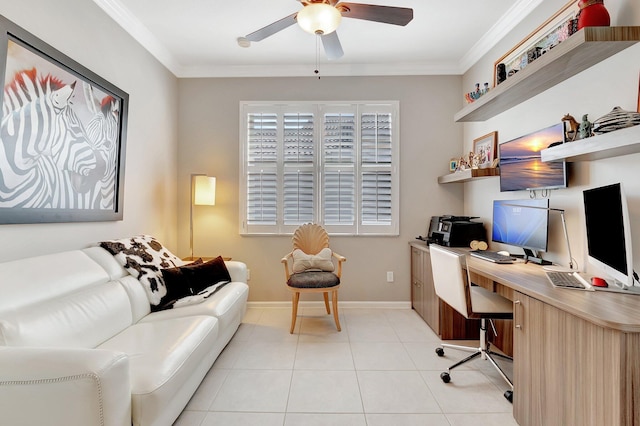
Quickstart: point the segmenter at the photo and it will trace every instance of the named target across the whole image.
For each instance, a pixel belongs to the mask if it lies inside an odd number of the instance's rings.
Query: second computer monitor
[[[495,200],[493,206],[492,241],[523,248],[527,256],[539,257],[537,252],[546,252],[548,241],[549,199],[522,199],[520,200]]]

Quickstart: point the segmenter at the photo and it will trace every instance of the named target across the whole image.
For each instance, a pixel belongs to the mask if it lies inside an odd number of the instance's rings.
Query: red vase
[[[603,0],[581,0],[577,3],[580,9],[578,20],[578,29],[591,26],[610,26],[610,16],[603,3]]]

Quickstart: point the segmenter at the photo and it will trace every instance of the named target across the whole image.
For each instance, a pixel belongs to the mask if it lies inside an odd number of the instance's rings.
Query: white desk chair
[[[433,244],[429,246],[435,290],[437,296],[466,318],[471,319],[481,319],[480,336],[480,347],[476,348],[442,343],[436,350],[438,356],[444,356],[444,348],[451,348],[466,351],[473,352],[470,356],[450,366],[446,372],[442,372],[440,376],[444,383],[449,383],[451,379],[450,374],[451,370],[479,356],[490,361],[511,388],[503,395],[512,403],[513,391],[513,384],[493,358],[494,355],[510,359],[512,358],[491,351],[486,332],[486,319],[490,322],[495,332],[491,319],[513,319],[513,306],[511,301],[495,293],[478,286],[470,285],[469,273],[466,267],[466,255],[457,253],[446,249],[438,245]]]

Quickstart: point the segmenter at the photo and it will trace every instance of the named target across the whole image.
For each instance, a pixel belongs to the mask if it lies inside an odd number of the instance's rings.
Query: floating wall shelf
[[[457,113],[454,117],[456,122],[464,122],[483,121],[493,117],[533,97],[611,56],[627,48],[640,41],[640,26],[631,27],[585,27],[530,64],[524,69],[494,88],[474,102],[468,105]]]
[[[543,162],[565,160],[570,162],[583,161],[589,161],[631,154],[640,152],[640,125],[635,126],[595,136],[585,139],[567,143],[550,148],[541,151],[541,157]]]
[[[470,181],[476,179],[495,176],[499,176],[499,168],[485,168],[483,169],[468,169],[463,171],[459,171],[438,177],[438,184],[450,183],[465,182]]]

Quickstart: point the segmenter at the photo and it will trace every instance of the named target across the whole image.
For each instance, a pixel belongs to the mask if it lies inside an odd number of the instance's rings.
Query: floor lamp
[[[193,215],[194,205],[215,205],[216,178],[203,175],[191,175],[191,192],[190,215],[190,260],[194,260],[193,245],[193,226],[194,222]]]

